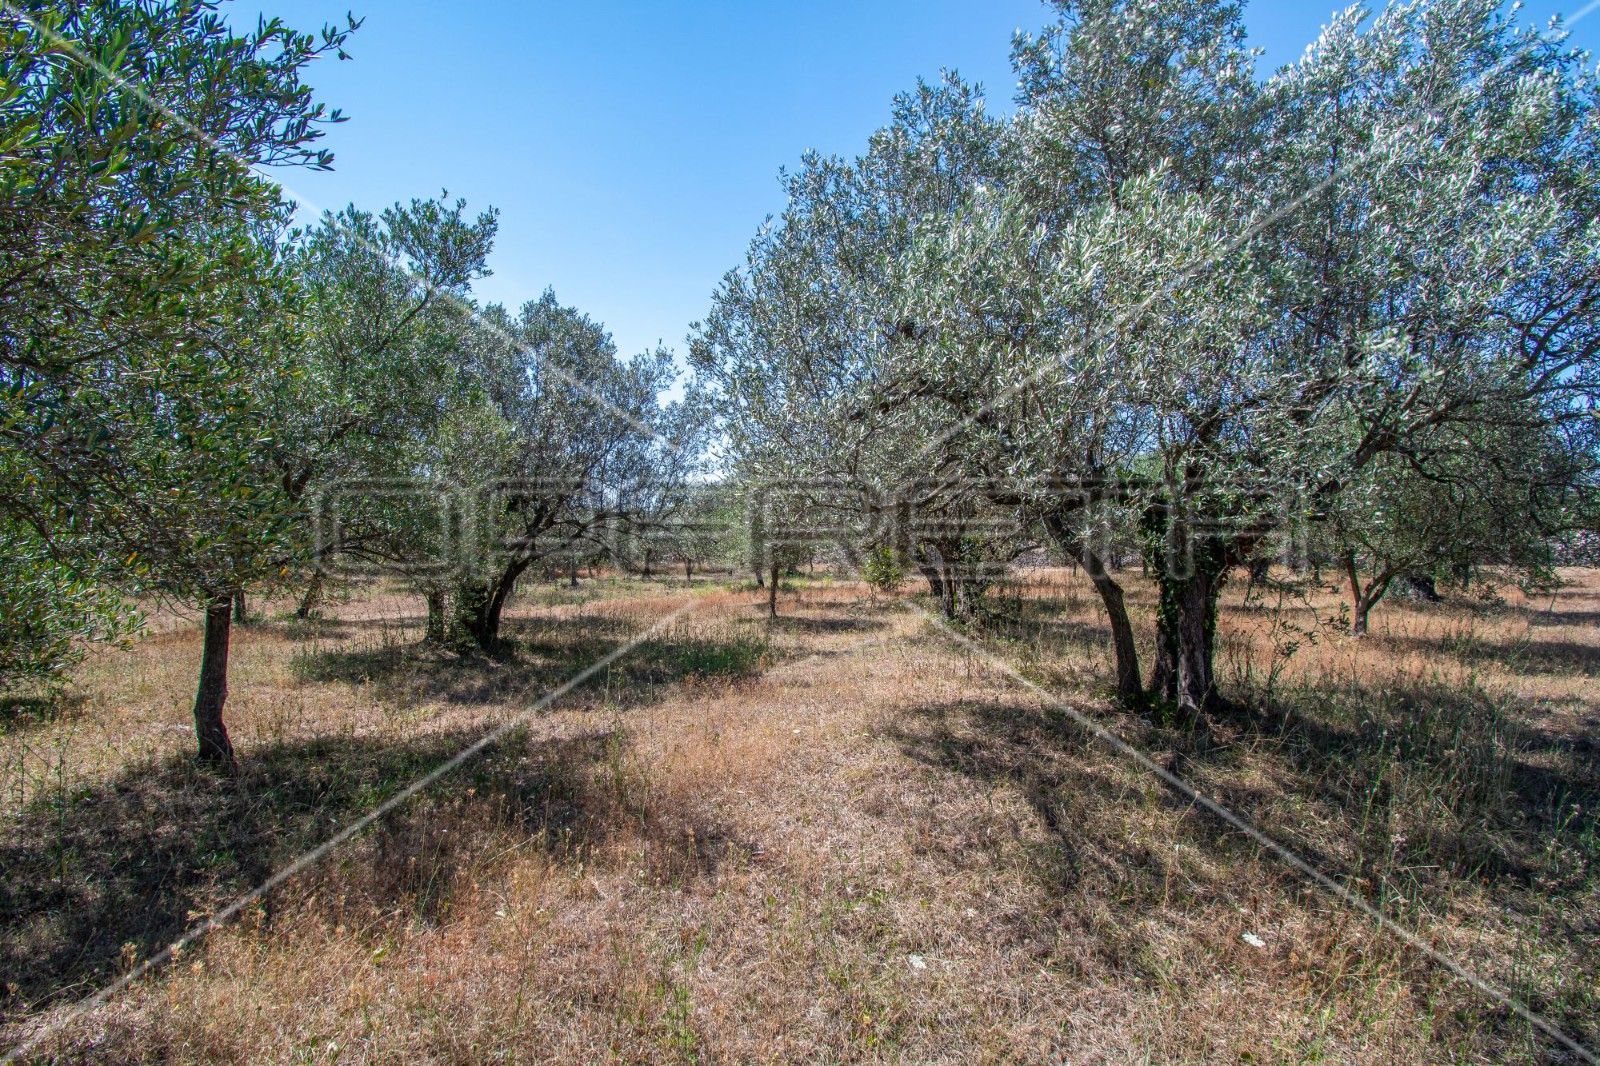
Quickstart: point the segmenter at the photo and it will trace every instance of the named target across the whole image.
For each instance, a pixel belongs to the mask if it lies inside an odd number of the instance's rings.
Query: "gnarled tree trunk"
[[[215,598],[207,604],[205,612],[203,647],[197,689],[193,709],[198,756],[201,761],[231,772],[236,769],[236,760],[222,716],[227,696],[227,675],[231,627],[231,597],[224,595]]]
[[[918,550],[914,555],[914,562],[919,571],[928,583],[930,595],[942,603],[945,597],[943,576],[938,567],[933,564],[922,551]]]
[[[1103,559],[1078,537],[1064,515],[1054,515],[1045,520],[1046,529],[1066,556],[1084,569],[1100,598],[1107,615],[1115,661],[1117,698],[1128,705],[1136,704],[1143,696],[1137,648],[1122,587],[1105,566]]]
[[[1180,583],[1177,600],[1177,702],[1180,713],[1187,719],[1200,722],[1220,705],[1213,672],[1215,637],[1216,608],[1224,577],[1208,566],[1196,565],[1195,572]]]
[[[488,582],[464,582],[456,589],[453,628],[469,638],[480,648],[487,650],[492,646],[498,635],[499,617],[493,608],[493,584]]]
[[[498,642],[503,612],[521,576],[534,560],[528,559],[509,563],[502,572],[489,581],[464,582],[458,587],[455,617],[459,630],[472,638],[481,650],[492,650]]]
[[[1147,690],[1149,698],[1175,704],[1177,700],[1178,652],[1178,607],[1175,584],[1164,579],[1164,567],[1157,561],[1158,599],[1156,618],[1156,648]]]
[[[1136,702],[1143,696],[1137,649],[1121,586],[1110,574],[1096,554],[1086,549],[1081,561],[1101,599],[1106,612],[1111,633],[1117,679],[1117,698],[1128,705]]]
[[[942,616],[949,621],[969,619],[977,614],[987,584],[981,573],[963,559],[960,542],[928,541],[918,544],[915,553],[916,564],[929,583],[931,593],[938,600]]]
[[[1256,543],[1222,540],[1214,536],[1198,536],[1186,523],[1175,519],[1164,507],[1152,507],[1143,518],[1147,555],[1157,578],[1159,591],[1157,653],[1149,690],[1151,696],[1172,701],[1183,720],[1202,726],[1206,716],[1224,706],[1215,684],[1214,665],[1217,603],[1230,568],[1256,548]]]

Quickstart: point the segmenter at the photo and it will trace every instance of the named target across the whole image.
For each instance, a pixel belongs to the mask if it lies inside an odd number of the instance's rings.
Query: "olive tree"
[[[24,0],[0,11],[0,155],[0,368],[5,404],[0,426],[0,507],[71,579],[160,592],[206,609],[208,637],[195,709],[200,755],[227,766],[233,759],[220,716],[225,688],[225,623],[214,619],[215,602],[237,583],[268,573],[281,557],[279,506],[258,478],[261,443],[272,433],[253,413],[251,381],[282,363],[285,280],[266,245],[286,212],[278,189],[253,169],[260,164],[328,167],[332,157],[314,144],[337,114],[315,101],[301,74],[320,55],[339,54],[353,25],[307,36],[271,19],[238,36],[216,15],[216,3],[85,0],[66,5]]]
[[[492,209],[472,218],[463,202],[437,198],[397,204],[376,215],[352,206],[290,236],[285,255],[301,286],[295,312],[304,333],[296,373],[263,380],[261,401],[277,429],[268,454],[285,494],[306,507],[309,522],[318,510],[337,509],[312,545],[311,572],[300,614],[311,613],[331,557],[343,554],[371,563],[410,567],[439,549],[419,542],[427,537],[426,512],[434,502],[425,493],[360,491],[380,484],[397,488],[429,479],[423,454],[469,386],[456,357],[476,310],[470,303],[470,284],[484,276],[498,221]]]
[[[689,424],[659,403],[660,394],[676,376],[671,353],[663,348],[623,360],[603,326],[548,292],[513,315],[495,304],[477,318],[464,358],[479,384],[481,401],[466,433],[477,442],[471,454],[483,457],[472,470],[455,469],[456,480],[476,501],[477,533],[462,555],[452,614],[461,633],[478,647],[490,648],[498,641],[502,614],[522,575],[538,562],[570,552],[575,544],[633,513],[638,501],[660,488],[659,481],[684,477],[688,468],[678,461],[691,443],[674,439],[674,429]]]
[[[1058,21],[1037,35],[1020,35],[1014,50],[1022,107],[1007,133],[1013,165],[1007,185],[976,188],[958,212],[923,221],[902,278],[903,319],[913,324],[892,354],[898,391],[943,408],[938,446],[950,449],[996,504],[1019,508],[1025,522],[1040,526],[1065,556],[1083,566],[1101,598],[1111,632],[1119,699],[1137,703],[1144,691],[1134,630],[1107,538],[1138,512],[1137,487],[1149,482],[1160,421],[1138,394],[1139,353],[1153,351],[1151,325],[1167,320],[1157,301],[1180,289],[1191,264],[1182,256],[1146,248],[1126,255],[1124,244],[1145,226],[1149,199],[1171,192],[1202,201],[1224,196],[1257,112],[1257,90],[1236,4],[1163,0],[1157,3],[1057,3]]]
[[[778,491],[794,498],[765,517],[769,525],[783,511],[812,533],[825,533],[853,554],[882,539],[885,524],[896,521],[910,536],[901,549],[927,563],[927,572],[957,574],[969,557],[959,546],[976,538],[980,528],[962,520],[982,508],[947,450],[937,446],[936,410],[916,397],[896,394],[887,357],[899,338],[917,328],[899,315],[900,258],[908,251],[919,219],[946,216],[962,203],[972,188],[1005,172],[999,123],[985,115],[981,94],[953,76],[896,98],[892,123],[874,134],[864,155],[853,160],[807,155],[800,171],[785,178],[788,205],[777,223],[766,225],[749,248],[745,268],[725,276],[705,324],[697,326],[691,352],[723,415],[729,461],[766,502]],[[951,584],[976,591],[976,579]],[[907,508],[923,520],[903,521]]]
[[[92,409],[98,423],[117,428],[108,445],[136,476],[95,499],[87,531],[102,552],[120,562],[126,588],[202,611],[204,640],[193,714],[201,759],[231,769],[235,759],[224,721],[234,594],[239,588],[284,580],[306,542],[304,523],[296,501],[286,493],[268,458],[276,428],[258,401],[259,376],[293,374],[300,340],[290,310],[295,291],[293,279],[263,244],[251,264],[239,255],[234,286],[208,295],[222,306],[200,320],[211,324],[181,342],[202,355],[210,375],[202,391],[193,392],[194,378],[184,375],[185,392],[173,392],[156,359],[148,375],[126,379],[98,395]]]
[[[1023,162],[1011,189],[925,228],[908,278],[909,306],[926,332],[904,348],[914,376],[959,411],[971,462],[1036,484],[1068,486],[1073,511],[1085,500],[1138,517],[1149,539],[1161,589],[1154,689],[1196,716],[1219,702],[1211,672],[1217,597],[1231,567],[1250,560],[1287,519],[1314,518],[1381,455],[1426,467],[1434,455],[1425,443],[1445,426],[1535,419],[1583,466],[1582,425],[1592,402],[1596,351],[1593,84],[1556,41],[1515,30],[1493,3],[1393,4],[1360,33],[1361,10],[1338,19],[1303,60],[1256,89],[1234,5],[1195,0],[1164,2],[1060,5],[1074,17],[1020,51],[1026,106],[1015,124]],[[1119,691],[1131,691],[1134,677],[1119,642]]]
[[[1432,583],[1440,572],[1459,579],[1487,566],[1530,587],[1550,581],[1561,543],[1586,527],[1591,510],[1595,471],[1577,463],[1565,443],[1552,438],[1550,428],[1533,417],[1524,423],[1446,425],[1426,439],[1413,442],[1412,451],[1424,453],[1426,461],[1414,462],[1411,454],[1383,453],[1335,496],[1317,522],[1315,543],[1340,562],[1351,592],[1351,633],[1360,637],[1368,631],[1370,613],[1398,581]]]

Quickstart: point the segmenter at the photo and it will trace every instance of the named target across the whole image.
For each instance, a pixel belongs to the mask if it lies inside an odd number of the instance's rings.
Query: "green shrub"
[[[904,569],[894,551],[885,545],[870,550],[862,566],[862,577],[875,592],[891,593],[897,590],[904,581]]]

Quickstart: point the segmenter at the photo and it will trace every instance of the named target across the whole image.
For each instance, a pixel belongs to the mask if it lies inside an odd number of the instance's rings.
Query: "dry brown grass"
[[[420,604],[391,592],[357,596],[315,626],[269,621],[238,634],[230,710],[243,773],[224,783],[189,766],[187,718],[199,634],[183,624],[89,661],[65,705],[15,711],[0,734],[4,1037],[31,1033],[202,914],[538,698],[566,676],[693,597],[692,614],[199,947],[65,1030],[41,1055],[95,1061],[652,1061],[1493,1062],[1551,1055],[1518,1023],[1083,735],[987,661],[944,640],[909,603],[874,603],[848,582],[800,582],[769,627],[757,592],[665,581],[530,590],[518,607],[513,651],[466,664],[419,649]],[[1196,754],[1180,735],[1109,707],[1100,691],[1110,671],[1092,591],[1067,572],[1034,573],[984,640],[1145,751],[1182,755],[1182,773],[1350,883],[1426,938],[1592,1042],[1600,1039],[1595,740],[1600,733],[1600,575],[1574,572],[1552,602],[1380,607],[1367,642],[1330,630],[1337,597],[1302,591],[1247,605],[1233,589],[1225,611],[1224,677],[1254,710],[1219,725],[1220,747]]]

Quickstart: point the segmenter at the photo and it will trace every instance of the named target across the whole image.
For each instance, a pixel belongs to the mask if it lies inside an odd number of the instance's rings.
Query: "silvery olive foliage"
[[[1384,520],[1360,536],[1357,497],[1385,469],[1422,494],[1484,464],[1469,508],[1495,517],[1460,526],[1455,549],[1470,554],[1482,530],[1516,524],[1557,497],[1566,519],[1544,523],[1553,535],[1581,521],[1593,483],[1600,284],[1595,81],[1583,58],[1564,47],[1559,27],[1527,29],[1491,0],[1398,3],[1343,12],[1297,62],[1264,77],[1244,35],[1240,5],[1212,0],[1059,3],[1057,24],[1015,42],[1019,110],[1009,122],[930,127],[925,158],[991,160],[934,210],[909,198],[878,198],[900,221],[858,231],[877,251],[840,254],[830,226],[859,202],[832,184],[791,184],[791,209],[755,243],[748,269],[720,289],[703,350],[721,385],[734,451],[747,463],[814,476],[887,441],[895,475],[930,472],[1041,530],[1091,572],[1112,623],[1120,696],[1166,699],[1196,717],[1221,702],[1211,671],[1217,597],[1232,568],[1283,542],[1291,527],[1327,525],[1347,532],[1351,549],[1372,563]],[[1118,577],[1106,563],[1132,528],[1160,584],[1155,661],[1144,683]],[[874,263],[882,272],[865,301],[841,264]],[[816,323],[852,323],[852,359]]]
[[[922,84],[895,100],[892,124],[874,134],[864,155],[853,160],[807,155],[799,172],[784,177],[790,203],[780,219],[768,223],[752,244],[744,267],[725,276],[707,320],[696,327],[690,354],[724,416],[726,459],[773,540],[811,537],[820,551],[842,548],[848,557],[885,538],[935,571],[943,566],[958,587],[969,587],[956,560],[972,515],[984,508],[953,453],[939,441],[941,411],[906,396],[874,405],[862,400],[893,388],[891,353],[916,326],[898,315],[902,258],[911,250],[921,220],[950,217],[981,184],[997,182],[1008,169],[1001,124],[986,114],[981,94],[952,74],[937,85]]]
[[[604,547],[621,530],[664,524],[673,518],[698,470],[708,422],[692,387],[681,401],[663,404],[661,396],[677,377],[672,353],[664,347],[623,360],[605,327],[548,291],[515,314],[495,304],[478,313],[458,356],[473,398],[452,422],[453,445],[442,449],[435,472],[472,502],[471,536],[458,542],[450,563],[455,579],[449,609],[451,637],[487,648],[499,641],[501,614],[524,574],[543,561],[566,558],[585,545]]]
[[[328,575],[353,566],[420,576],[449,548],[448,504],[437,490],[437,458],[473,392],[457,358],[471,332],[470,284],[485,276],[498,222],[494,210],[471,215],[464,202],[441,197],[396,204],[376,214],[351,206],[287,237],[284,250],[301,288],[294,312],[305,332],[294,373],[262,382],[260,400],[278,431],[266,458],[282,489],[304,514],[306,539],[294,555],[302,584],[301,618],[315,613]]]
[[[440,198],[397,204],[376,214],[351,206],[289,236],[284,255],[301,288],[295,311],[304,331],[296,373],[292,377],[263,382],[263,402],[280,431],[269,453],[285,492],[300,500],[328,485],[411,474],[406,447],[427,438],[451,399],[455,376],[452,360],[466,331],[471,283],[489,274],[486,264],[498,225],[493,209],[471,217],[464,202]],[[350,533],[355,543],[329,548],[357,550],[375,533],[357,528]]]

